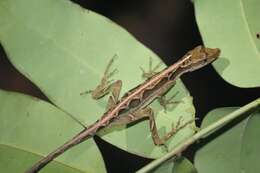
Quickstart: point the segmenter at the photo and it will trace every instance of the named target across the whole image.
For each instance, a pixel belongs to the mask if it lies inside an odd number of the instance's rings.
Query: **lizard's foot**
[[[158,98],[158,99],[159,104],[163,107],[165,114],[167,111],[167,106],[170,105],[181,103],[183,102],[181,101],[173,101],[173,99],[177,96],[178,92],[177,91],[174,95],[167,99],[165,95]]]
[[[145,71],[144,68],[140,67],[140,68],[142,72],[142,78],[147,79],[153,76],[159,72],[156,72],[156,71],[162,64],[162,62],[158,63],[155,67],[152,67],[152,59],[150,56],[149,61],[149,67],[148,71]]]
[[[95,89],[86,91],[81,93],[80,94],[80,95],[91,94],[92,98],[96,100],[101,98],[109,93],[113,87],[114,83],[116,83],[112,80],[114,79],[110,79],[113,75],[117,73],[118,71],[119,70],[115,69],[112,71],[110,71],[110,69],[114,61],[117,57],[116,53],[110,60],[107,66],[106,67],[105,71],[100,82]]]
[[[186,127],[188,125],[194,122],[195,120],[194,118],[184,123],[183,122],[183,118],[184,117],[180,116],[175,126],[173,122],[171,131],[165,134],[162,141],[166,141],[177,133],[182,129]]]
[[[172,127],[172,131],[174,131],[174,134],[178,132],[180,130],[184,128],[188,125],[195,122],[196,118],[192,118],[192,119],[185,122],[183,122],[183,118],[184,117],[180,116],[175,126],[173,122]]]

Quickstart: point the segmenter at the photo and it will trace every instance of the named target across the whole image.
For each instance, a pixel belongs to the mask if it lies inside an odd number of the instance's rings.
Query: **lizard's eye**
[[[206,63],[208,62],[207,59],[204,59],[203,62]]]
[[[189,65],[190,63],[190,59],[188,59],[182,63],[183,68],[184,67]]]

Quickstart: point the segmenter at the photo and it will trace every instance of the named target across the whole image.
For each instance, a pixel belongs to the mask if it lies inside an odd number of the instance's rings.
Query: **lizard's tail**
[[[94,131],[90,128],[91,129],[85,129],[82,131],[80,133],[70,140],[63,145],[58,148],[54,151],[50,153],[50,154],[43,158],[39,161],[33,166],[24,173],[36,173],[50,162],[57,157],[72,147],[82,142],[88,138],[92,137],[91,132]]]

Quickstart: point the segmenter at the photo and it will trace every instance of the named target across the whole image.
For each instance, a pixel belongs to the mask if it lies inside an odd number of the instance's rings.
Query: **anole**
[[[118,100],[121,86],[122,84],[121,79],[112,83],[107,79],[116,72],[115,70],[109,73],[109,69],[113,61],[110,62],[106,69],[100,84],[94,90],[86,92],[91,94],[93,99],[97,99],[111,92],[113,93],[109,98],[107,111],[103,115],[101,118],[87,128],[82,131],[70,140],[55,150],[38,162],[25,173],[33,173],[37,172],[47,164],[67,150],[89,138],[96,134],[99,130],[112,125],[133,123],[132,122],[145,118],[149,119],[150,129],[152,134],[152,138],[155,145],[164,145],[165,141],[175,134],[178,129],[174,128],[164,136],[161,139],[158,135],[153,112],[149,105],[154,99],[161,99],[160,103],[171,103],[163,97],[166,92],[174,86],[178,77],[187,72],[191,72],[204,66],[212,62],[217,59],[220,53],[220,49],[206,48],[202,46],[198,46],[185,54],[179,61],[157,73],[154,73],[150,67],[150,72],[143,71],[143,76],[148,79],[126,93],[124,95],[120,100]]]

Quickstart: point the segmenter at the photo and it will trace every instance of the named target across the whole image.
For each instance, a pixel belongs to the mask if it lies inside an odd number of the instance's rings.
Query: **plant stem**
[[[179,154],[183,151],[190,145],[197,141],[197,140],[205,137],[222,127],[231,121],[247,112],[257,108],[260,107],[260,98],[257,99],[242,107],[236,110],[222,118],[208,126],[200,130],[200,131],[181,143],[175,148],[171,151],[160,158],[157,159],[148,164],[136,172],[137,173],[146,173],[152,170],[166,161],[175,156]]]

